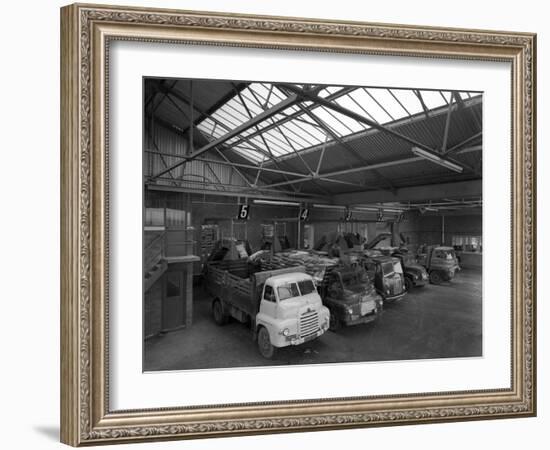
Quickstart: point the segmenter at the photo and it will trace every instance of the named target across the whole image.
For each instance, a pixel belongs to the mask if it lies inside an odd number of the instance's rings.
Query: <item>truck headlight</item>
[[[386,294],[390,295],[388,294],[390,294],[390,290],[388,289],[386,289]]]
[[[282,332],[282,333],[284,336],[288,336],[290,332],[288,328],[285,328]]]
[[[346,310],[347,308],[347,313],[349,314],[353,314],[353,310],[352,307],[347,307]]]

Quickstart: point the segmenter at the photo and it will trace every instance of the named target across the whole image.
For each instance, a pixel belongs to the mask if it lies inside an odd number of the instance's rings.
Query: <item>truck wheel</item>
[[[212,311],[215,323],[219,325],[225,325],[228,321],[228,316],[223,312],[223,308],[221,303],[220,300],[215,300],[213,303],[212,307]]]
[[[434,271],[430,273],[430,282],[433,284],[437,284],[435,285],[441,284],[442,280],[441,274],[437,271]]]
[[[271,343],[268,330],[263,326],[259,328],[257,337],[258,347],[259,351],[264,358],[270,359],[274,356],[275,352],[275,347]]]
[[[342,323],[336,315],[331,311],[330,314],[329,329],[334,332],[337,331],[342,328]]]
[[[411,292],[414,286],[414,285],[413,281],[410,278],[406,277],[405,278],[405,287],[406,291]]]

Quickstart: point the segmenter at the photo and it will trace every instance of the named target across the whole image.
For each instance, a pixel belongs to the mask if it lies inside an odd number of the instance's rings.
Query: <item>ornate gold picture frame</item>
[[[344,23],[320,20],[75,4],[61,9],[61,402],[61,441],[72,446],[169,439],[179,439],[391,425],[532,416],[536,414],[536,211],[535,134],[536,38],[534,34],[350,22]],[[109,164],[108,139],[108,89],[109,45],[118,40],[277,49],[469,60],[473,65],[477,61],[503,61],[511,64],[512,132],[512,192],[511,386],[507,388],[454,392],[410,393],[403,395],[302,400],[221,405],[115,411],[110,407],[109,396],[108,208]]]

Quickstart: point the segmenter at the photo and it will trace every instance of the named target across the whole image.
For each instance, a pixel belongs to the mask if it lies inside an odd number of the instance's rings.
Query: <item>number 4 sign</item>
[[[348,208],[347,208],[345,213],[344,220],[344,221],[348,222],[351,221],[352,217],[352,210]]]
[[[240,220],[247,220],[249,216],[250,208],[251,207],[247,204],[239,204],[237,219]]]
[[[309,208],[304,208],[300,210],[300,215],[299,217],[300,221],[305,221],[308,219],[309,215]]]

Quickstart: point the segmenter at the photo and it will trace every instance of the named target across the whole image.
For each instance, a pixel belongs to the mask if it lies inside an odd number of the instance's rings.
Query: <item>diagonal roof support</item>
[[[287,84],[283,84],[284,87],[295,94],[301,96],[305,99],[314,102],[339,113],[349,117],[355,120],[404,141],[414,146],[421,148],[437,157],[441,158],[441,154],[430,147],[392,129],[371,120],[338,104],[332,102],[325,99],[309,93],[293,85]],[[446,159],[468,170],[473,171],[473,169],[458,161],[448,158]]]
[[[199,149],[188,155],[187,160],[192,160],[213,148],[226,142],[234,137],[255,126],[265,120],[299,101],[299,95],[292,95],[271,108],[258,115],[246,122],[235,128],[219,138],[211,141]],[[159,177],[182,165],[185,162],[178,162],[166,169],[154,175],[152,179]]]
[[[446,150],[445,154],[447,154],[455,152],[463,147],[468,144],[482,137],[483,133],[479,132],[475,134],[466,139],[450,148]]]
[[[342,176],[355,173],[380,169],[393,166],[413,163],[426,160],[424,158],[417,156],[413,156],[405,158],[376,163],[372,163],[368,165],[362,166],[330,172],[322,173],[318,174],[317,178],[321,179],[325,179],[338,176]],[[304,175],[300,178],[294,180],[266,185],[271,188],[275,187],[308,181],[315,177]],[[481,146],[473,146],[458,151],[458,153],[467,153],[481,151]]]
[[[264,132],[272,129],[285,123],[298,118],[305,113],[301,110],[292,113],[279,120],[275,121],[271,124],[263,127],[260,132],[254,132],[247,135],[245,139],[249,139],[255,137]],[[339,98],[356,89],[355,87],[346,87],[326,97],[326,99],[331,100]],[[245,141],[243,137],[234,142],[234,145],[237,146]],[[313,110],[318,106],[314,105],[304,106],[308,110]],[[278,84],[277,87],[281,87]]]
[[[305,113],[313,120],[320,125],[327,134],[330,135],[333,140],[337,142],[341,145],[353,155],[357,160],[363,164],[368,164],[367,160],[360,155],[352,146],[342,139],[332,130],[330,126],[321,119],[316,116],[311,112],[305,109],[302,104],[297,105],[306,112]],[[380,174],[378,171],[374,171],[375,175],[383,182],[387,185],[389,190],[395,189],[391,182]],[[326,142],[323,148],[323,150],[326,146]]]

